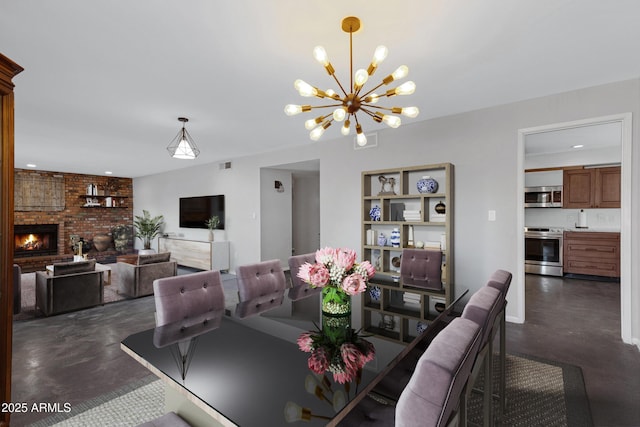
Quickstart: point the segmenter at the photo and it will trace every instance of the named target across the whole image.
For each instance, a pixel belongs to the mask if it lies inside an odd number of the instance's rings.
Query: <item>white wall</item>
[[[260,218],[253,219],[250,212],[260,212],[260,168],[312,159],[320,159],[320,191],[321,245],[360,248],[361,218],[360,185],[361,171],[366,170],[446,162],[454,163],[455,186],[454,239],[456,288],[458,293],[467,288],[473,292],[484,284],[491,273],[499,268],[516,272],[518,261],[518,217],[517,200],[522,196],[517,184],[518,170],[517,136],[519,129],[618,113],[629,112],[634,113],[633,142],[638,141],[638,119],[640,115],[640,79],[636,79],[435,119],[413,123],[409,120],[398,129],[386,129],[378,132],[378,147],[364,150],[354,150],[351,136],[322,141],[287,150],[234,159],[232,170],[219,171],[216,165],[134,179],[134,206],[137,213],[143,208],[166,215],[169,228],[177,228],[177,200],[179,196],[201,194],[225,194],[227,198],[227,235],[232,247],[232,269],[239,265],[260,260]],[[633,267],[633,337],[640,337],[638,267]],[[513,283],[509,295],[509,301],[522,297],[523,283]],[[516,304],[508,304],[507,313],[513,319],[524,318],[524,314]],[[639,149],[633,152],[633,182],[638,183]],[[637,219],[639,190],[633,187],[632,215]],[[633,226],[634,253],[638,253],[638,230]],[[496,210],[496,221],[487,221],[487,210]],[[354,301],[354,313],[359,311],[359,301]],[[330,131],[324,136],[339,135]]]

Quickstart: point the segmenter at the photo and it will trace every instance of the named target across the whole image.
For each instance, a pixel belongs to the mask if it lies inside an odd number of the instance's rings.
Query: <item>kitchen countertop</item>
[[[581,232],[615,232],[619,234],[620,230],[619,228],[609,227],[590,227],[588,228],[565,228],[564,231]]]

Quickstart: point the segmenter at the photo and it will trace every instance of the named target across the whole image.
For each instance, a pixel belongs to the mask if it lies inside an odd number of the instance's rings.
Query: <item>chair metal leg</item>
[[[499,379],[499,413],[500,417],[504,417],[506,402],[506,327],[506,311],[504,307],[500,316],[500,338],[499,361],[500,378]]]
[[[493,389],[492,385],[493,371],[493,346],[492,339],[489,339],[487,346],[488,348],[484,358],[484,374],[483,407],[484,416],[483,417],[483,425],[486,427],[491,427],[494,425],[493,418]]]

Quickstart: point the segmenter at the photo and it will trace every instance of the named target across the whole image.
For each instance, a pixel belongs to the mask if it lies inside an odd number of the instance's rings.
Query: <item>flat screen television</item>
[[[219,224],[215,229],[224,229],[225,221],[225,202],[224,195],[213,195],[209,196],[187,197],[179,199],[179,227],[184,228],[198,228],[207,229],[205,222],[214,215],[218,216],[220,220]]]

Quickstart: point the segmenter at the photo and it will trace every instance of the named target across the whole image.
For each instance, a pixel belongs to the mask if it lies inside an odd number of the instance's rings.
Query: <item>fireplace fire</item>
[[[32,225],[14,225],[14,254],[15,258],[24,257],[51,255],[56,255],[58,251],[58,224],[36,224]]]

